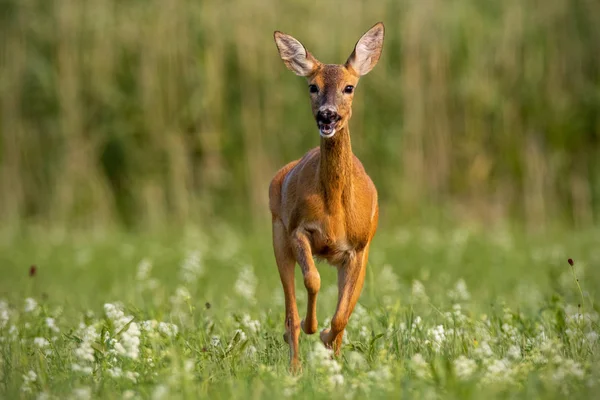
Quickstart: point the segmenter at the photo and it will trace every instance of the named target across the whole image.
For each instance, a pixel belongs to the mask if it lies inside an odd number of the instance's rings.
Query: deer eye
[[[317,93],[318,91],[318,87],[316,85],[312,84],[310,85],[309,86],[309,92],[312,93]]]
[[[354,86],[350,85],[348,85],[344,88],[343,92],[347,94],[352,94],[354,90]]]

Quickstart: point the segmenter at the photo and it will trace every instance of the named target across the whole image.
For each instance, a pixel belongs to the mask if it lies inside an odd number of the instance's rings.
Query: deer
[[[269,206],[272,217],[272,234],[274,254],[284,292],[285,304],[285,327],[284,340],[290,347],[290,371],[301,372],[299,357],[299,337],[301,328],[306,334],[314,334],[318,328],[316,303],[321,284],[320,275],[315,264],[315,259],[322,260],[337,268],[338,294],[337,306],[329,327],[320,331],[320,339],[326,348],[331,349],[336,357],[340,356],[343,334],[361,293],[365,277],[370,244],[376,232],[379,215],[378,195],[375,185],[352,150],[349,126],[354,93],[360,77],[371,71],[381,57],[384,35],[384,25],[379,21],[359,39],[345,64],[322,64],[295,38],[279,31],[274,31],[274,39],[280,56],[287,68],[307,80],[312,112],[320,137],[320,145],[310,150],[300,159],[290,162],[276,173],[269,186]],[[300,322],[296,301],[295,288],[295,264],[300,265],[307,294],[307,309],[305,318]]]

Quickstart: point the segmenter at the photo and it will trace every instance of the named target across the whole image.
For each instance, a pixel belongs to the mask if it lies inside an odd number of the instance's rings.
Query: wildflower
[[[59,333],[60,331],[60,329],[56,326],[55,319],[50,317],[48,317],[45,319],[46,325],[51,331],[55,333]]]
[[[429,301],[424,285],[418,280],[413,280],[411,290],[411,294],[414,299],[421,302],[425,303]]]
[[[108,375],[112,377],[113,378],[118,378],[122,377],[123,373],[122,369],[118,367],[112,367],[114,368],[109,368],[107,371]]]
[[[127,390],[123,392],[122,398],[125,400],[133,399],[137,396],[135,391],[131,390]]]
[[[329,378],[329,384],[332,386],[339,386],[343,385],[344,381],[344,379],[343,375],[342,375],[338,373],[338,374],[331,375]]]
[[[131,371],[126,371],[124,375],[124,377],[134,383],[137,383],[137,379],[139,378],[139,373]]]
[[[241,322],[242,326],[252,333],[255,334],[259,332],[261,323],[257,320],[252,320],[250,316],[251,315],[245,314],[242,316],[242,320]]]
[[[204,272],[204,268],[201,262],[200,255],[200,251],[191,251],[184,260],[181,266],[181,273],[180,273],[182,280],[186,282],[191,283],[195,282],[198,278],[202,276]]]
[[[167,386],[162,384],[156,386],[153,391],[152,396],[151,395],[152,400],[158,400],[167,399],[169,394],[169,391]]]
[[[136,279],[139,281],[144,281],[148,279],[150,275],[150,273],[152,269],[152,264],[148,259],[145,259],[141,260],[137,267]]]
[[[458,379],[463,381],[469,379],[477,369],[477,365],[475,361],[467,358],[462,355],[454,360],[454,368],[455,374]]]
[[[520,350],[519,346],[513,345],[511,346],[510,346],[507,352],[507,356],[512,359],[515,360],[517,360],[521,358],[521,348]]]
[[[9,314],[9,309],[8,304],[5,300],[0,300],[0,329],[5,328],[7,325],[10,317]]]
[[[79,387],[81,388],[77,388],[73,389],[71,397],[72,399],[83,400],[89,400],[91,397],[91,389],[88,387]]]
[[[378,287],[382,292],[390,292],[395,293],[399,290],[400,286],[397,275],[395,274],[391,265],[387,264],[383,266],[383,267],[377,279]]]
[[[316,368],[321,370],[329,375],[337,374],[341,372],[341,367],[337,361],[332,358],[333,354],[333,351],[324,347],[321,343],[315,343],[313,349],[308,355],[308,360],[311,365]]]
[[[88,366],[83,366],[77,363],[73,363],[71,369],[72,367],[72,371],[82,373],[80,374],[87,375],[91,375],[93,371],[92,367]]]
[[[573,360],[569,359],[565,359],[558,363],[557,369],[552,373],[552,377],[553,381],[559,383],[572,378],[579,380],[582,380],[584,377],[584,371],[581,365]]]
[[[23,381],[23,385],[21,389],[24,393],[28,393],[32,392],[31,385],[37,381],[37,375],[33,370],[29,370],[27,374],[22,375]]]
[[[461,278],[456,283],[455,287],[448,292],[448,297],[455,301],[468,301],[470,298],[470,294],[467,288],[466,282]]]
[[[514,372],[511,368],[511,365],[509,361],[505,359],[495,360],[488,366],[485,374],[482,379],[482,384],[491,384],[495,383],[504,384],[509,384],[514,382]]]
[[[133,322],[129,326],[127,330],[121,334],[121,342],[125,350],[124,354],[128,357],[132,359],[136,359],[139,357],[140,335],[140,331],[137,323]]]
[[[74,350],[75,356],[79,361],[84,363],[89,362],[94,362],[94,350],[91,345],[101,336],[96,332],[96,328],[92,325],[88,326],[81,324],[79,326],[78,335],[81,340],[80,346]]]
[[[255,301],[255,292],[257,284],[257,279],[253,271],[252,266],[246,265],[240,272],[234,286],[235,290],[239,295],[247,300],[251,301]]]
[[[475,350],[474,352],[478,359],[486,359],[491,358],[494,354],[491,348],[487,342],[483,340]]]
[[[254,358],[257,353],[257,350],[255,346],[251,345],[247,347],[245,351],[246,356],[251,359]]]
[[[31,265],[29,269],[29,277],[34,277],[36,275],[37,269],[36,265]]]
[[[443,325],[438,325],[437,327],[428,330],[428,335],[431,339],[427,341],[433,346],[434,351],[439,352],[442,346],[446,339],[446,336]]]
[[[35,299],[29,297],[25,299],[25,303],[24,310],[26,313],[30,313],[36,311],[38,307],[38,304]]]
[[[183,286],[179,286],[176,290],[174,295],[170,297],[170,301],[173,306],[176,307],[184,305],[191,299],[191,296],[187,288]]]
[[[36,337],[33,342],[35,346],[36,346],[41,349],[43,349],[49,346],[50,343],[44,338],[40,337]]]
[[[412,370],[418,378],[422,379],[426,379],[431,377],[431,370],[429,365],[420,353],[417,353],[412,356],[410,365]]]
[[[216,347],[220,345],[220,340],[219,336],[215,335],[214,334],[211,338],[211,346],[212,346]]]
[[[178,332],[178,328],[177,325],[170,323],[163,322],[159,322],[158,325],[158,331],[162,334],[168,337],[172,337],[176,336]]]
[[[352,370],[358,370],[363,369],[367,366],[367,362],[362,354],[356,351],[350,351],[346,356],[349,366]]]

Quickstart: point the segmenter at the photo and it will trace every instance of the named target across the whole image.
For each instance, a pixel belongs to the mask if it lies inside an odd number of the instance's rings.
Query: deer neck
[[[353,157],[349,130],[347,123],[331,138],[321,138],[320,147],[320,158],[319,173],[320,183],[325,195],[326,204],[331,208],[346,202],[349,198],[352,181]]]

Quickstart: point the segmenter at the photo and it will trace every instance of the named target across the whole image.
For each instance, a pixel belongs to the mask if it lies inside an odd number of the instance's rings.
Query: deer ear
[[[384,27],[383,23],[379,22],[363,35],[356,44],[354,50],[346,62],[346,67],[352,69],[357,75],[361,76],[370,72],[377,63],[381,55],[384,37]]]
[[[275,30],[274,34],[274,38],[281,58],[287,67],[289,69],[299,76],[310,76],[316,69],[319,63],[304,47],[299,41],[291,36]]]

